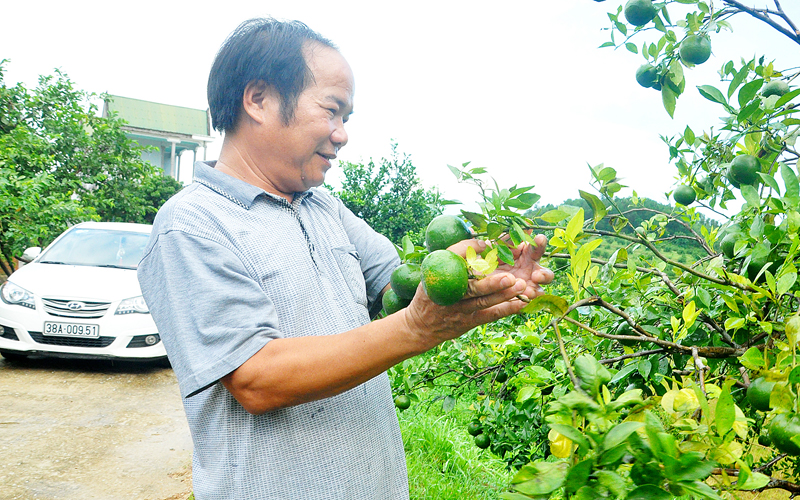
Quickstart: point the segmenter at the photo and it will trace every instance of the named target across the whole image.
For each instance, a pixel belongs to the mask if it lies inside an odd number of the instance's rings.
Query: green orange
[[[773,80],[768,83],[762,88],[761,92],[764,97],[769,97],[775,95],[780,96],[784,95],[790,91],[788,84],[782,80]]]
[[[693,188],[685,185],[681,185],[676,188],[673,193],[673,197],[677,203],[682,205],[687,206],[693,203],[696,199],[696,194]]]
[[[387,315],[393,314],[408,306],[410,301],[399,297],[391,287],[383,294],[382,301],[383,309]]]
[[[655,67],[650,64],[644,64],[639,67],[636,71],[635,77],[637,82],[643,87],[648,88],[653,87],[658,81],[658,71]]]
[[[400,298],[408,300],[412,300],[421,281],[421,269],[419,265],[414,263],[404,263],[397,267],[393,272],[391,276],[391,287]]]
[[[753,379],[747,389],[746,394],[747,399],[754,408],[761,411],[766,412],[770,410],[770,397],[772,389],[775,385],[775,381],[769,381],[762,377]]]
[[[411,400],[409,396],[405,395],[398,395],[394,400],[395,406],[401,410],[404,410],[409,408],[411,404]]]
[[[769,427],[768,435],[771,443],[775,448],[784,453],[795,456],[800,456],[800,446],[790,438],[800,435],[800,415],[794,414],[780,413],[772,421]]]
[[[696,65],[702,64],[708,60],[711,54],[711,46],[709,38],[707,36],[699,35],[689,35],[680,43],[680,57],[684,62]]]
[[[476,436],[482,433],[482,425],[478,420],[474,420],[468,424],[467,428],[467,432],[472,436]]]
[[[722,240],[720,244],[720,248],[722,252],[726,257],[730,259],[734,257],[735,253],[735,243],[739,240],[740,236],[734,233],[728,233]]]
[[[474,439],[476,446],[482,449],[486,449],[490,446],[491,442],[490,438],[484,433],[480,433],[474,437]]]
[[[454,304],[462,299],[468,289],[469,277],[466,261],[460,256],[448,250],[437,250],[430,253],[423,261],[421,266],[423,287],[426,293],[433,302],[439,305],[445,306]]]
[[[642,26],[650,22],[655,16],[657,12],[656,7],[652,4],[652,0],[630,0],[625,4],[624,11],[624,16],[629,23],[636,26]]]
[[[728,178],[737,189],[741,185],[750,185],[754,184],[758,181],[761,168],[760,161],[754,155],[745,154],[736,156],[731,163],[728,170]]]
[[[426,229],[425,241],[428,250],[432,252],[438,250],[446,249],[452,245],[460,241],[471,238],[471,234],[469,229],[464,221],[456,216],[448,215],[440,215],[432,220],[428,225]]]

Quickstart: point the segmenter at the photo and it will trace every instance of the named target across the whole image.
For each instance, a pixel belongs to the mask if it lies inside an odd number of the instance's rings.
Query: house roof
[[[115,112],[121,118],[127,122],[129,127],[164,132],[169,132],[188,135],[210,136],[210,126],[207,111],[203,110],[165,104],[112,95],[108,95],[105,104],[106,115],[108,111]]]

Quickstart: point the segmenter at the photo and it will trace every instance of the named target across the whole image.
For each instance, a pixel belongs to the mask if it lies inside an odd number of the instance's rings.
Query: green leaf
[[[523,308],[522,312],[527,313],[534,313],[542,311],[546,311],[557,317],[562,317],[568,309],[569,305],[567,301],[560,297],[552,295],[542,295],[531,300],[529,304]]]
[[[614,472],[607,470],[600,470],[595,473],[599,483],[610,491],[614,495],[618,497],[622,496],[625,492],[627,484],[624,479]]]
[[[751,370],[757,370],[763,368],[765,368],[763,355],[759,349],[755,347],[750,347],[743,355],[738,358],[742,365]]]
[[[792,100],[800,94],[800,89],[796,89],[784,95],[779,98],[776,102],[775,107],[778,108],[784,105]]]
[[[735,489],[742,490],[756,490],[764,487],[770,482],[770,477],[759,472],[752,472],[750,468],[747,465],[740,462],[739,465],[739,474]]]
[[[607,433],[603,442],[603,448],[607,450],[615,447],[624,442],[631,434],[646,425],[642,422],[628,421],[627,422],[623,422],[615,426]]]
[[[590,450],[591,446],[589,441],[582,433],[572,426],[561,424],[550,424],[550,428],[571,440],[586,452]]]
[[[715,500],[724,500],[708,485],[699,481],[688,483],[682,482],[678,484],[694,496]]]
[[[716,415],[715,420],[717,429],[717,433],[720,437],[724,437],[731,429],[735,420],[735,405],[730,392],[730,385],[726,384],[723,388],[722,392],[719,397],[716,408]]]
[[[756,208],[761,206],[761,199],[759,194],[755,187],[751,185],[744,184],[740,186],[740,191],[743,197],[746,201],[750,208]]]
[[[607,214],[607,210],[605,206],[601,200],[594,194],[579,190],[580,197],[587,201],[591,207],[593,211],[593,219],[595,223],[596,223],[603,219]]]
[[[582,461],[571,467],[567,474],[565,487],[568,494],[574,493],[581,488],[586,485],[591,474],[593,465],[593,459],[588,459]]]
[[[633,43],[628,42],[628,43],[625,44],[626,48],[626,49],[635,54],[638,54],[638,47]]]
[[[664,85],[661,92],[662,98],[662,102],[665,109],[668,113],[671,118],[674,117],[674,112],[676,105],[676,94],[668,85]]]
[[[476,227],[481,229],[486,223],[486,218],[483,214],[479,213],[462,210],[461,212],[462,216],[466,219]]]
[[[442,408],[443,412],[447,413],[451,411],[455,408],[456,402],[456,398],[450,395],[447,395],[444,399],[442,404]]]
[[[780,163],[780,171],[786,190],[783,198],[792,204],[800,203],[800,183],[795,173],[789,166],[784,163]]]
[[[727,106],[727,101],[721,91],[714,87],[709,85],[705,85],[697,87],[702,96],[711,101]]]
[[[738,97],[739,106],[743,107],[753,99],[763,84],[763,79],[756,79],[744,85],[739,92]]]
[[[729,99],[738,87],[739,87],[749,74],[749,68],[746,64],[741,70],[739,70],[732,80],[728,88],[727,95]]]
[[[563,211],[558,209],[554,209],[547,212],[541,216],[541,219],[548,223],[555,224],[569,217],[569,213]]]
[[[572,218],[567,225],[566,230],[566,234],[570,241],[574,241],[577,236],[583,232],[584,214],[582,207]]]
[[[512,251],[508,247],[507,245],[502,242],[498,242],[496,246],[498,252],[498,256],[501,260],[507,264],[512,265],[514,264],[514,259]]]
[[[633,490],[626,496],[626,500],[670,500],[674,499],[674,496],[660,488],[654,485],[647,484],[638,487]]]
[[[537,461],[523,466],[517,473],[511,481],[515,489],[521,493],[528,495],[545,495],[550,493],[563,486],[568,468],[568,464],[564,462],[549,462]]]

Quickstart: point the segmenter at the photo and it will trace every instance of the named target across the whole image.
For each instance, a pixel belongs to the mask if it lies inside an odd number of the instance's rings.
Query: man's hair
[[[332,42],[321,36],[299,21],[280,21],[270,18],[258,18],[245,21],[226,39],[217,54],[209,75],[207,94],[213,127],[220,132],[231,132],[236,128],[242,108],[242,101],[245,89],[250,82],[263,81],[278,94],[281,102],[281,113],[284,123],[288,124],[293,118],[299,96],[308,85],[313,77],[305,59],[303,48],[304,42],[311,41],[336,49]]]

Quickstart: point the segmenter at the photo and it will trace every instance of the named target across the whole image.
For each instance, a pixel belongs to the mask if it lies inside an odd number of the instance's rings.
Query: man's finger
[[[467,248],[471,246],[479,255],[486,247],[486,242],[482,240],[478,239],[466,239],[468,240],[463,240],[448,247],[448,251],[449,250],[461,256],[462,257],[466,257]]]

